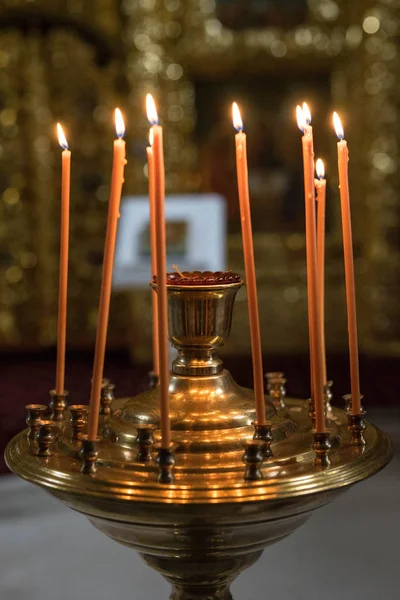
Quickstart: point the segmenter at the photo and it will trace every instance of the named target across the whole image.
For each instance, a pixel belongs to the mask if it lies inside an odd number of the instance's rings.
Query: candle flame
[[[152,146],[153,146],[154,140],[154,133],[152,128],[150,128],[149,133],[149,145]]]
[[[305,102],[303,102],[302,107],[304,117],[307,125],[308,125],[311,123],[312,119],[311,113],[307,103]]]
[[[58,139],[60,145],[64,150],[68,149],[68,143],[65,136],[64,132],[60,123],[57,123],[57,127]]]
[[[316,172],[318,179],[321,179],[325,177],[325,167],[323,162],[319,157],[316,162]]]
[[[157,125],[159,121],[156,106],[153,98],[151,94],[147,94],[146,97],[146,105],[147,117],[149,121],[152,125]]]
[[[243,122],[241,116],[240,110],[237,103],[233,102],[232,106],[232,110],[233,124],[235,129],[239,132],[243,131]]]
[[[344,137],[344,130],[339,116],[335,111],[333,114],[333,122],[335,130],[337,136],[341,141]]]
[[[307,127],[307,122],[302,108],[298,105],[296,108],[296,114],[297,124],[300,130],[304,133]]]
[[[123,138],[125,133],[125,126],[123,117],[121,112],[119,108],[115,108],[115,122],[117,137],[119,138]]]

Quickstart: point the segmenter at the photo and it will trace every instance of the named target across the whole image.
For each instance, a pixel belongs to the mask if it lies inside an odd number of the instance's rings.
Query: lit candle
[[[154,194],[155,250],[157,270],[158,318],[159,371],[161,447],[169,450],[171,441],[169,410],[169,358],[168,335],[168,305],[166,271],[166,241],[165,218],[165,177],[163,143],[163,129],[158,123],[158,116],[153,98],[149,93],[146,98],[147,117],[151,125],[153,164],[152,171],[149,170],[149,176],[153,180],[150,184]]]
[[[355,286],[352,234],[350,201],[348,177],[348,164],[349,156],[347,143],[344,139],[344,131],[339,117],[336,112],[333,115],[334,128],[339,141],[337,145],[338,151],[339,186],[340,192],[343,237],[346,291],[346,293],[349,345],[352,409],[353,415],[359,415],[361,412],[361,403],[359,373],[358,339],[357,330]]]
[[[247,148],[246,135],[243,131],[243,125],[238,105],[234,102],[232,106],[233,122],[234,126],[238,133],[235,135],[238,190],[239,198],[245,268],[251,343],[252,351],[253,373],[257,419],[258,425],[266,425],[262,356],[256,278],[254,256],[248,179]]]
[[[317,253],[318,275],[318,288],[319,310],[322,353],[322,373],[323,383],[325,386],[327,382],[326,359],[325,332],[325,284],[324,286],[325,273],[324,269],[325,263],[325,226],[326,204],[326,184],[324,163],[321,159],[317,159],[316,164],[316,171],[317,177],[315,180],[317,207]]]
[[[114,142],[113,155],[113,165],[109,205],[104,254],[96,340],[88,424],[88,440],[95,441],[97,436],[99,413],[100,398],[103,373],[110,303],[115,246],[122,188],[124,180],[124,169],[126,162],[126,145],[123,139],[125,127],[120,109],[115,109],[115,119],[117,138]]]
[[[149,138],[149,145],[146,150],[147,154],[148,162],[149,199],[150,211],[150,231],[151,253],[151,270],[152,276],[157,275],[156,250],[156,232],[155,209],[154,180],[154,159],[152,146],[153,144],[153,130],[151,127]],[[159,377],[159,348],[158,339],[159,335],[158,328],[158,304],[156,291],[152,288],[152,331],[153,353],[153,371],[155,376]]]
[[[315,194],[314,179],[314,162],[313,139],[309,110],[304,111],[304,107],[297,106],[296,111],[298,127],[303,132],[302,141],[305,199],[306,235],[307,284],[308,300],[308,311],[310,346],[311,386],[316,416],[316,432],[321,433],[326,431],[322,371],[322,354],[320,324],[318,300],[318,280],[316,230]]]
[[[67,315],[67,293],[68,271],[69,229],[70,193],[70,177],[71,153],[68,148],[68,144],[61,125],[58,122],[57,127],[59,144],[63,148],[62,157],[62,179],[61,212],[60,249],[59,282],[58,313],[57,348],[56,385],[55,389],[58,396],[64,394],[65,376],[66,327]]]

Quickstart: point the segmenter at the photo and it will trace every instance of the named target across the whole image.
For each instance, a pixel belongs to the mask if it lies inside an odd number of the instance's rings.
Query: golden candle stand
[[[242,283],[239,277],[228,273],[193,280],[170,282],[168,286],[170,339],[179,352],[173,364],[170,382],[170,411],[173,445],[172,449],[159,449],[159,394],[156,385],[134,398],[114,399],[112,383],[104,382],[100,415],[99,439],[94,443],[86,440],[87,406],[73,405],[62,411],[62,421],[53,406],[53,419],[47,420],[45,405],[28,405],[28,429],[17,435],[9,444],[6,451],[7,465],[18,475],[43,487],[70,507],[86,515],[94,526],[115,540],[138,551],[147,563],[169,580],[172,586],[171,600],[230,600],[229,585],[235,577],[258,559],[265,547],[285,537],[306,521],[315,509],[326,504],[351,485],[374,474],[388,463],[392,455],[392,444],[385,434],[359,416],[329,406],[327,412],[328,434],[317,434],[312,429],[313,408],[307,401],[286,396],[283,373],[268,373],[268,388],[271,398],[266,397],[267,426],[259,426],[255,421],[254,391],[239,387],[215,353],[229,334],[235,296]],[[324,397],[330,401],[330,388]]]

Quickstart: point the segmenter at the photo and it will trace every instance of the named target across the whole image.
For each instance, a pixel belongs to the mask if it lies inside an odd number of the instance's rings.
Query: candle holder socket
[[[285,408],[285,404],[286,390],[285,385],[287,380],[284,378],[283,373],[279,372],[271,372],[266,374],[267,386],[267,390],[269,397],[271,401],[274,405],[277,410]]]
[[[261,469],[264,458],[264,448],[265,442],[261,440],[257,440],[253,439],[246,442],[245,447],[245,451],[243,456],[243,460],[245,464],[245,472],[244,477],[245,481],[258,481],[264,478]]]
[[[50,420],[58,422],[63,421],[64,417],[64,412],[66,408],[67,404],[66,399],[68,395],[68,391],[65,390],[62,394],[57,394],[55,390],[50,390],[51,401],[49,405],[51,412]]]
[[[342,396],[343,399],[345,403],[345,409],[344,409],[346,414],[352,414],[352,394],[350,393]],[[360,403],[363,399],[365,397],[361,394],[360,393]],[[361,414],[366,414],[361,405]]]
[[[112,411],[111,407],[113,402],[115,398],[114,393],[115,385],[111,383],[109,379],[103,379],[102,382],[100,398],[100,415],[107,417],[111,415]]]
[[[86,475],[94,475],[97,470],[97,462],[98,454],[97,445],[101,438],[96,438],[96,441],[88,440],[86,434],[82,434],[81,437],[82,442],[82,446],[80,452],[80,456],[82,460],[82,464],[80,472]]]
[[[36,404],[29,404],[25,407],[27,414],[26,423],[28,427],[28,438],[31,442],[36,440],[36,436],[39,430],[40,426],[44,419],[44,416],[47,410],[48,409],[46,405]]]
[[[164,448],[160,447],[156,458],[156,462],[159,469],[157,481],[163,484],[170,484],[174,482],[173,468],[175,464],[175,458],[174,454],[172,450],[168,448]]]
[[[364,419],[365,411],[363,411],[357,415],[350,414],[352,413],[347,413],[348,424],[348,428],[350,432],[351,436],[351,444],[354,446],[366,446],[366,441],[364,435],[364,433],[367,427]]]
[[[159,386],[159,376],[154,372],[156,371],[150,370],[148,376],[149,374],[149,389],[153,389]]]
[[[136,426],[137,432],[137,436],[136,440],[138,448],[138,453],[136,457],[136,462],[148,462],[152,460],[152,451],[154,444],[154,439],[153,434],[156,428],[154,424],[139,424]]]
[[[87,422],[88,410],[88,405],[71,405],[68,407],[71,415],[70,417],[71,433],[71,439],[76,442],[80,440],[81,435],[83,432]]]
[[[272,432],[272,428],[270,423],[262,424],[258,424],[258,421],[253,421],[252,424],[254,428],[254,433],[253,440],[262,442],[263,459],[272,458],[273,454],[271,447],[271,444],[273,440]]]
[[[54,444],[58,430],[57,426],[54,421],[48,420],[42,420],[40,426],[36,435],[36,439],[38,447],[36,455],[40,457],[50,457],[54,455],[52,447]]]
[[[330,438],[329,440],[330,432],[313,432],[314,439],[312,447],[314,451],[316,456],[315,461],[315,465],[323,468],[327,468],[331,465],[331,461],[329,457],[329,452],[331,448]]]

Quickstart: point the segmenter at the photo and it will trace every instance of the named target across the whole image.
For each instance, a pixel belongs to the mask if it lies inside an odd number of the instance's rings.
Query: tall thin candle
[[[308,294],[308,311],[310,342],[310,356],[312,384],[312,394],[315,406],[316,420],[316,431],[320,433],[325,432],[325,414],[322,372],[322,355],[320,325],[318,299],[316,223],[314,176],[314,158],[312,128],[302,109],[299,105],[296,110],[298,127],[303,132],[302,141],[305,199],[306,233],[307,288]]]
[[[315,183],[317,206],[317,252],[318,274],[318,293],[319,309],[322,355],[322,375],[324,387],[327,383],[326,356],[325,329],[325,226],[326,204],[326,184],[324,163],[321,159],[317,159],[316,164],[316,172],[317,176]]]
[[[154,181],[154,158],[152,146],[153,144],[153,131],[151,127],[149,138],[150,145],[146,149],[148,164],[149,197],[150,217],[150,233],[151,255],[151,268],[152,276],[158,273],[156,257],[156,231]],[[159,342],[158,319],[158,298],[157,293],[154,289],[151,291],[152,299],[152,327],[153,363],[153,372],[156,377],[159,377]]]
[[[125,127],[120,109],[115,109],[115,118],[117,138],[114,142],[113,153],[113,166],[106,235],[102,277],[94,361],[88,425],[88,440],[95,441],[97,436],[101,387],[102,383],[108,324],[115,248],[121,196],[124,179],[124,169],[126,162],[126,145],[123,139]]]
[[[348,328],[350,363],[351,391],[352,403],[352,413],[358,416],[361,412],[361,398],[360,393],[359,370],[358,342],[356,308],[355,282],[351,218],[350,199],[348,176],[348,167],[349,155],[347,143],[344,137],[344,132],[340,118],[335,111],[333,115],[334,126],[339,141],[337,144],[338,156],[339,183],[341,206],[345,271],[346,293]]]
[[[55,390],[57,395],[61,395],[64,393],[65,379],[66,326],[67,318],[67,295],[68,273],[69,231],[70,193],[70,179],[71,153],[68,148],[68,144],[60,123],[57,126],[59,144],[63,148],[62,157],[62,179],[61,212],[60,245],[58,312],[57,347],[56,384]]]
[[[151,174],[154,193],[155,223],[155,249],[157,270],[158,318],[159,369],[159,376],[161,427],[161,447],[169,450],[171,441],[169,409],[169,375],[168,330],[168,304],[166,274],[166,241],[165,218],[165,176],[162,127],[158,123],[158,116],[153,97],[148,93],[146,100],[147,116],[151,126],[153,161],[154,167]]]
[[[266,425],[262,354],[256,280],[250,204],[248,176],[246,135],[243,131],[243,124],[238,105],[233,103],[232,108],[234,128],[239,132],[235,135],[237,174],[242,233],[248,304],[253,367],[253,373],[257,420],[259,425]]]

